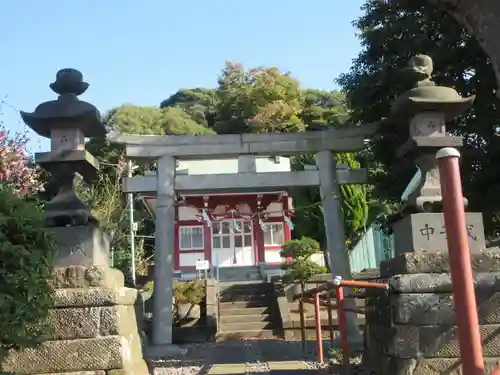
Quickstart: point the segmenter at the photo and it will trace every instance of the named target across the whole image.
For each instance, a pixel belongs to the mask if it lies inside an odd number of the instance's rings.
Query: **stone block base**
[[[38,347],[10,353],[0,365],[0,371],[11,372],[20,375],[51,374],[56,375],[103,375],[107,374],[120,375],[145,375],[149,374],[142,352],[140,335],[135,308],[137,290],[122,287],[95,287],[63,289],[57,289],[53,295],[54,308],[49,314],[49,322],[51,330],[49,340]],[[107,269],[73,267],[72,270],[78,270],[77,274],[96,275],[94,279],[106,284],[110,280],[120,278],[116,273],[120,271]],[[67,278],[71,278],[70,273],[60,272]],[[77,280],[82,280],[76,276]]]
[[[367,340],[372,348],[377,347],[377,351],[382,355],[386,355],[397,358],[459,358],[460,352],[458,334],[458,330],[456,326],[400,326],[386,327],[370,326],[367,330]],[[483,344],[483,352],[485,357],[489,357],[500,358],[500,324],[489,325],[479,326]]]
[[[366,300],[366,352],[364,358],[366,365],[372,368],[377,375],[387,374],[408,375],[461,374],[459,362],[460,352],[458,335],[450,274],[445,272],[416,274],[411,272],[396,275],[388,278],[389,292],[372,291],[368,293]],[[484,357],[488,373],[500,364],[500,277],[500,271],[484,273],[475,273],[474,280],[476,299]],[[392,263],[405,266],[399,270],[445,270],[448,266],[441,253],[427,254],[412,253],[395,258],[404,263]],[[474,269],[497,269],[500,258],[496,255],[482,253],[473,256]]]
[[[85,267],[87,266],[68,266],[66,267],[55,267],[53,275],[52,284],[55,289],[70,288],[119,288],[124,286],[124,278],[123,273],[116,269],[107,267],[95,266]]]
[[[124,369],[103,370],[89,371],[65,372],[50,373],[40,374],[35,375],[137,375],[149,375],[149,370],[146,362],[142,360],[142,361],[136,363],[131,365]]]
[[[148,375],[148,370],[142,358],[141,346],[138,334],[125,336],[111,336],[87,339],[47,341],[38,348],[28,349],[11,354],[2,365],[2,371],[15,373],[19,375],[82,373],[97,374],[101,373],[114,374],[127,374]]]
[[[411,274],[440,273],[449,273],[450,269],[449,256],[448,252],[431,252],[419,251],[400,254],[393,258],[380,263],[380,276],[383,278],[389,278],[394,275]],[[471,263],[474,272],[500,272],[500,253],[483,251],[471,253]]]
[[[377,367],[375,370],[377,374],[406,375],[462,375],[460,361],[455,358],[431,358],[405,359],[386,357],[380,357],[378,360]],[[500,359],[496,358],[485,358],[485,373],[488,374],[500,365]]]

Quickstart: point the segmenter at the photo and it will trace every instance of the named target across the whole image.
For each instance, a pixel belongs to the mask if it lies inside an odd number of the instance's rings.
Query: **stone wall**
[[[20,375],[27,374],[58,374],[79,373],[87,375],[145,375],[149,373],[142,355],[141,342],[136,315],[136,306],[137,290],[123,287],[124,283],[123,273],[115,269],[96,267],[71,266],[56,268],[53,281],[55,289],[53,296],[54,307],[50,313],[51,337],[39,347],[11,353],[0,366],[1,371],[10,372]]]
[[[375,370],[376,374],[403,374],[407,375],[460,374],[459,345],[453,301],[448,253],[437,253],[415,252],[400,255],[381,264],[381,277],[390,284],[390,293],[371,291],[366,300],[366,338],[367,350],[365,356],[366,363]],[[475,275],[475,287],[481,334],[483,339],[483,350],[488,373],[500,363],[500,254],[481,252],[472,255],[472,263]]]
[[[208,337],[210,340],[214,339],[218,329],[218,310],[217,285],[217,281],[213,279],[206,279],[206,299],[205,297],[206,304],[205,313],[206,311],[205,323]]]

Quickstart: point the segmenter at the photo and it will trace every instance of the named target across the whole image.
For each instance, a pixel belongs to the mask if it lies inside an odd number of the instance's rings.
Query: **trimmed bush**
[[[321,266],[310,260],[311,256],[320,250],[320,244],[315,240],[308,237],[303,237],[300,239],[291,240],[285,243],[280,253],[281,257],[286,258],[291,258],[292,262],[283,264],[282,267],[285,271],[283,278],[284,284],[300,283],[303,286],[309,279],[315,275],[327,272],[326,267]]]

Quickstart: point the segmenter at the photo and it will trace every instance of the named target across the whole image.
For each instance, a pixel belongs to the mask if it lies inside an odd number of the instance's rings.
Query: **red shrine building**
[[[210,266],[229,267],[250,266],[265,262],[269,264],[279,264],[283,262],[280,253],[283,244],[291,238],[291,225],[292,200],[287,191],[239,191],[241,192],[207,193],[200,195],[183,195],[178,193],[176,210],[174,265],[175,271],[194,272],[197,261],[209,260]],[[177,172],[192,175],[238,173],[238,158],[232,159],[178,161]],[[290,171],[290,159],[282,157],[256,157],[255,158],[255,172],[281,172]],[[142,200],[151,214],[155,215],[156,201],[155,196],[141,196]]]

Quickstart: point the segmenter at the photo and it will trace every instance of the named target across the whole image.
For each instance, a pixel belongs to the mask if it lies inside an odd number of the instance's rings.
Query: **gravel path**
[[[166,360],[151,361],[154,371],[154,375],[205,375],[213,364],[245,363],[246,374],[269,374],[270,372],[267,362],[276,361],[301,361],[311,370],[311,374],[333,374],[338,372],[332,370],[328,365],[316,363],[316,350],[314,341],[308,342],[304,353],[299,342],[270,339],[268,340],[251,340],[216,342],[208,343],[183,345],[189,350],[183,358],[178,358]],[[328,352],[328,348],[325,344],[325,356]]]

